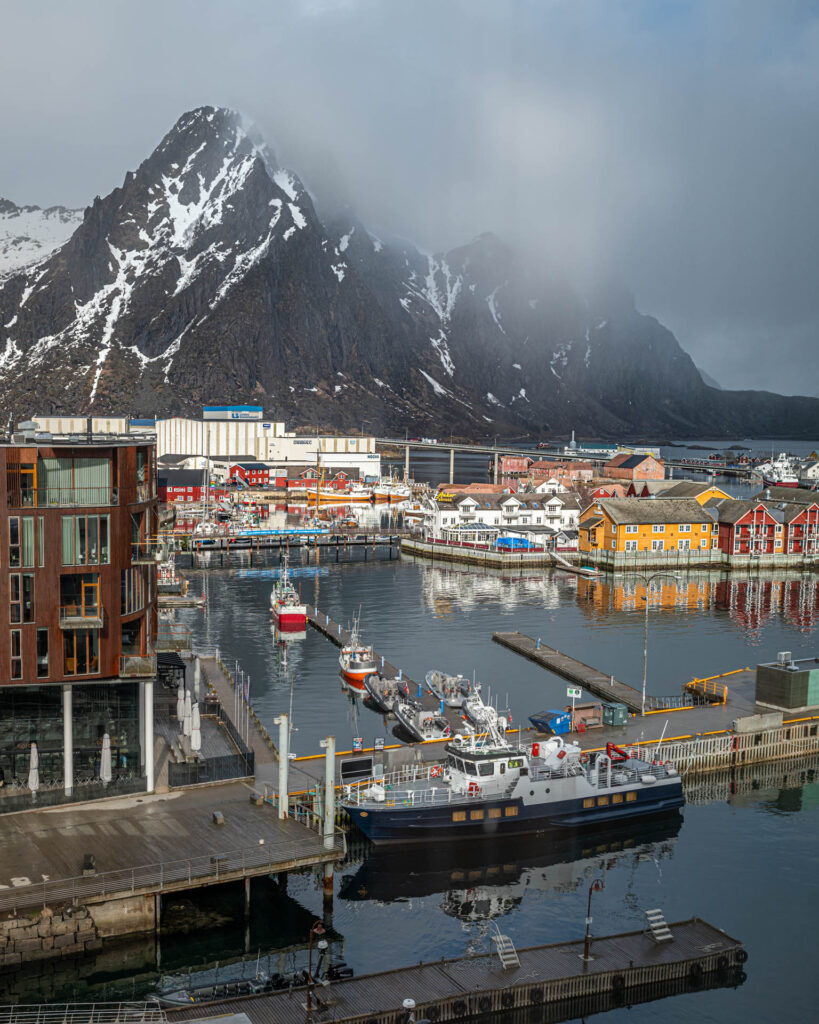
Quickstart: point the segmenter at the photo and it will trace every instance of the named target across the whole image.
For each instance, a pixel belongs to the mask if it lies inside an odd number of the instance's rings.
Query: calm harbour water
[[[494,922],[520,946],[582,937],[589,880],[601,874],[606,888],[593,896],[594,931],[600,934],[642,928],[644,908],[661,907],[671,921],[699,915],[747,944],[747,981],[737,989],[706,991],[608,1013],[609,1020],[735,1022],[813,1019],[816,1006],[807,961],[819,893],[814,863],[819,835],[819,757],[800,765],[765,766],[757,788],[731,795],[724,779],[698,786],[680,817],[602,835],[415,851],[400,855],[369,854],[353,842],[350,861],[336,875],[333,948],[360,973],[487,948]],[[364,561],[359,550],[347,563],[293,558],[294,575],[304,598],[345,624],[360,611],[363,636],[415,680],[434,667],[476,676],[512,709],[518,723],[535,710],[565,703],[565,682],[491,642],[492,630],[519,629],[637,685],[641,679],[643,613],[626,578],[590,582],[552,570],[497,574],[403,558]],[[207,594],[207,609],[178,611],[176,621],[191,626],[197,644],[217,647],[250,674],[253,706],[272,733],[274,716],[293,707],[293,751],[317,754],[319,740],[331,732],[344,750],[354,738],[390,737],[381,718],[348,698],[338,678],[338,650],[314,630],[283,648],[276,642],[269,616],[269,594],[278,556],[255,560],[236,555],[231,565],[190,571],[191,590]],[[694,573],[675,583],[664,583],[652,593],[648,663],[648,692],[675,693],[683,681],[775,658],[779,650],[792,650],[795,657],[817,655],[818,577],[799,573],[763,578]],[[256,885],[249,938],[245,936],[236,892],[215,893],[209,909],[212,928],[161,939],[161,967],[154,948],[137,947],[57,982],[51,998],[136,997],[153,987],[160,973],[177,974],[243,953],[304,946],[310,922],[322,912],[321,886],[312,875],[292,876],[285,898],[264,883]],[[306,962],[302,952],[272,964]],[[37,1001],[39,989],[33,981],[28,1001]],[[477,479],[474,466],[465,468],[465,479]]]

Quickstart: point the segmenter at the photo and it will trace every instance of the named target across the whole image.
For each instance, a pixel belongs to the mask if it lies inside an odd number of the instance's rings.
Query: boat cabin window
[[[476,766],[474,762],[469,761],[465,761],[464,765],[466,773],[474,776],[478,774]]]
[[[501,775],[505,773],[506,769],[506,765],[505,762],[500,762],[499,765],[499,772]]]
[[[485,761],[479,763],[478,767],[479,771],[479,775],[484,776],[490,776],[494,774],[494,763],[492,762]]]
[[[520,768],[523,766],[523,758],[517,758],[513,759],[509,759],[508,765],[509,769]]]

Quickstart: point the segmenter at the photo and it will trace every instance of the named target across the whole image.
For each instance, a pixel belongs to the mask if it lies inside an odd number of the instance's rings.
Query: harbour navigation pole
[[[335,736],[329,736],[324,740],[320,741],[320,746],[325,749],[324,817],[323,826],[324,850],[332,850],[334,845],[335,821]],[[325,914],[329,914],[332,910],[334,887],[334,869],[332,863],[328,863],[324,865],[323,880],[323,893]]]

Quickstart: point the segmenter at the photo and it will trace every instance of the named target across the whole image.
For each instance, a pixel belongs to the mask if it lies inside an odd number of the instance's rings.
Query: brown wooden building
[[[0,445],[0,688],[0,703],[21,706],[5,688],[62,687],[62,709],[66,790],[73,784],[72,697],[81,695],[83,684],[105,685],[130,684],[129,692],[139,693],[141,721],[147,712],[146,682],[150,682],[152,718],[152,683],[155,676],[157,503],[154,440],[140,435],[53,435],[22,429]],[[0,726],[0,759],[4,740],[20,749],[20,734],[8,737]],[[147,739],[143,722],[137,739],[141,747]],[[52,706],[53,698],[38,701],[38,706]]]

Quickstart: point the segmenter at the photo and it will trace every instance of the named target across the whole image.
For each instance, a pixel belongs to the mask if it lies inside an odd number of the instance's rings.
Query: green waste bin
[[[617,702],[606,702],[603,706],[603,722],[605,725],[618,726],[626,725],[628,718],[628,710],[625,704]]]

